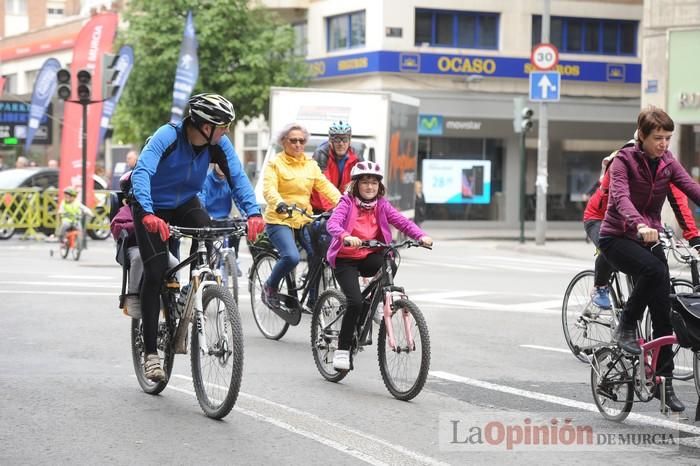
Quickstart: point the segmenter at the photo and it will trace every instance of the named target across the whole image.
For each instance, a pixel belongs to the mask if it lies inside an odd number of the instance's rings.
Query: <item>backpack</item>
[[[671,313],[671,323],[680,346],[686,348],[691,348],[693,352],[700,351],[700,293],[682,293],[677,295],[673,301]]]

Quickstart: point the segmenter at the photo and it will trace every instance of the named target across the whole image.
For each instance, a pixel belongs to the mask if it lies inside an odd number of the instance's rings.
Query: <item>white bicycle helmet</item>
[[[346,121],[341,120],[332,122],[329,128],[329,136],[340,135],[351,135],[352,132],[351,127]]]
[[[228,125],[235,119],[235,112],[232,103],[222,96],[217,94],[207,93],[203,93],[191,97],[189,101],[190,115],[194,123],[198,125],[205,123],[209,123],[217,126]]]
[[[361,161],[354,166],[351,171],[351,179],[355,180],[360,177],[365,175],[369,175],[377,177],[381,181],[383,178],[383,172],[379,164],[374,162],[368,161]]]

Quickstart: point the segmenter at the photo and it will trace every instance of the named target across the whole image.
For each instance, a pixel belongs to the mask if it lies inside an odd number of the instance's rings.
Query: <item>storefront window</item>
[[[420,137],[419,142],[419,177],[423,183],[423,189],[428,206],[426,218],[436,220],[503,220],[505,207],[502,190],[504,148],[503,141],[499,139],[442,137]]]

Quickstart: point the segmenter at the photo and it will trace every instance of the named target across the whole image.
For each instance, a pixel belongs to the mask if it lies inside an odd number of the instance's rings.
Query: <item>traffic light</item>
[[[63,68],[63,69],[58,70],[56,75],[57,79],[57,96],[62,100],[66,100],[70,99],[72,93],[71,84],[71,72],[67,69]]]
[[[119,71],[116,67],[119,60],[119,56],[111,53],[104,53],[102,59],[102,95],[103,99],[109,99],[113,97],[117,94],[119,87],[116,82]]]
[[[91,95],[91,86],[92,76],[90,72],[86,69],[80,69],[77,74],[77,79],[78,83],[77,92],[78,99],[81,104],[86,104],[90,103]]]
[[[532,109],[528,107],[524,107],[521,113],[522,118],[521,125],[522,131],[526,133],[532,129],[533,125],[532,117],[534,113]]]

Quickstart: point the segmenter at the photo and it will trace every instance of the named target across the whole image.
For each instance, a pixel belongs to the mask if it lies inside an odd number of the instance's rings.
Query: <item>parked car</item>
[[[30,167],[24,168],[11,169],[0,171],[0,189],[37,188],[42,192],[49,188],[58,188],[59,170],[55,168],[43,167]],[[108,227],[96,230],[88,229],[87,233],[91,238],[103,240],[107,238],[110,233]],[[107,182],[98,176],[93,174],[93,186],[95,190],[108,190]],[[98,213],[104,210],[107,196],[99,193],[96,197],[97,202],[94,210]],[[8,239],[13,236],[17,229],[13,228],[4,228],[0,227],[0,240]],[[53,230],[42,228],[40,230],[45,233],[52,233]],[[7,208],[2,205],[2,209]]]

